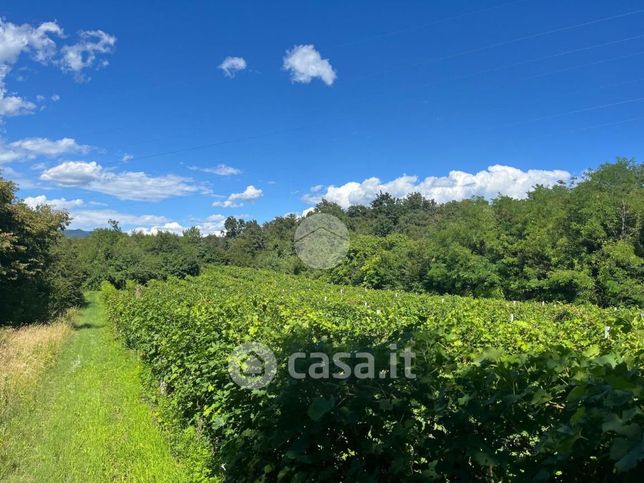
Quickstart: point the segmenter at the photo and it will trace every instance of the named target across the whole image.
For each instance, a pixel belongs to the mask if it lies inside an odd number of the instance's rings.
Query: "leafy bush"
[[[67,213],[55,210],[50,206],[42,205],[32,209],[16,198],[17,185],[0,177],[0,324],[19,324],[47,320],[56,315],[64,313],[66,309],[82,303],[82,294],[80,290],[82,274],[79,269],[73,251],[69,251],[61,232],[69,221]]]
[[[231,267],[184,280],[173,279],[123,291],[108,287],[103,290],[108,314],[126,343],[138,351],[187,423],[201,429],[216,449],[215,464],[224,466],[227,481],[357,481],[498,480],[603,481],[633,478],[642,467],[642,316],[637,310],[605,310],[590,306],[507,302],[456,297],[439,297],[333,286],[309,279]],[[372,352],[378,374],[387,374],[391,343],[415,351],[414,379],[399,378],[296,380],[287,375],[286,362],[292,352]],[[239,343],[261,341],[273,350],[279,363],[276,377],[265,389],[251,391],[237,387],[227,373],[228,356]]]

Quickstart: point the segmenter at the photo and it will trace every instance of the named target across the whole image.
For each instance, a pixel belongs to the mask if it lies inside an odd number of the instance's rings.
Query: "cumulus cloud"
[[[32,113],[36,107],[34,103],[26,100],[18,96],[12,95],[7,95],[7,91],[4,87],[0,87],[0,117],[9,117],[23,115]]]
[[[79,144],[74,138],[62,138],[58,140],[51,140],[47,138],[26,138],[6,144],[0,140],[0,164],[19,160],[32,159],[43,156],[48,157],[56,157],[64,154],[77,153],[86,153],[92,150],[90,146]]]
[[[106,227],[108,224],[108,220],[116,220],[126,229],[136,226],[152,226],[167,223],[168,219],[164,216],[146,214],[140,215],[119,212],[111,209],[91,210],[86,209],[76,210],[70,210],[71,221],[70,228],[75,229],[93,230],[98,227]]]
[[[241,57],[237,57],[227,56],[223,61],[218,67],[218,68],[222,70],[227,77],[233,78],[237,72],[245,70],[247,66],[245,59]]]
[[[122,156],[121,161],[125,163],[130,161],[135,158],[134,157],[134,156],[128,153],[126,153]]]
[[[49,205],[59,210],[70,210],[84,205],[86,203],[81,199],[66,200],[65,198],[49,199],[44,195],[39,195],[32,197],[28,197],[23,200],[24,203],[31,208],[35,208],[42,205]]]
[[[373,177],[360,182],[349,182],[340,186],[328,186],[323,194],[319,190],[305,195],[303,199],[309,203],[314,204],[324,199],[338,204],[344,208],[354,205],[364,205],[369,203],[381,192],[386,192],[396,197],[403,197],[413,192],[417,192],[440,203],[480,196],[492,198],[500,194],[520,199],[525,197],[528,191],[538,184],[548,186],[555,185],[559,180],[566,181],[571,180],[571,173],[561,170],[530,170],[524,171],[510,166],[494,165],[474,174],[461,171],[451,171],[447,176],[439,177],[430,176],[421,181],[415,176],[404,175],[389,182],[382,182],[379,178]]]
[[[227,217],[223,215],[219,214],[213,214],[208,217],[203,221],[198,224],[197,226],[203,234],[221,234],[224,229],[224,224]]]
[[[257,199],[263,196],[263,190],[257,188],[252,185],[248,185],[243,192],[230,194],[225,201],[218,201],[213,203],[213,206],[218,207],[230,208],[235,207],[239,207],[243,206],[243,201],[247,201]]]
[[[23,52],[30,52],[36,61],[45,62],[52,58],[56,51],[56,45],[51,35],[59,37],[63,35],[63,29],[54,22],[45,22],[36,27],[28,24],[18,25],[8,22],[4,18],[0,18],[0,64],[14,64]]]
[[[221,176],[227,176],[240,174],[241,170],[224,164],[220,164],[213,168],[206,167],[190,166],[189,169],[194,171],[198,171],[207,173],[214,174]]]
[[[61,58],[60,63],[64,71],[73,72],[78,80],[84,80],[83,70],[93,66],[103,67],[108,65],[108,61],[104,59],[97,62],[97,55],[112,53],[117,40],[115,36],[108,34],[101,30],[94,30],[92,31],[81,31],[79,34],[80,38],[79,42],[71,45],[67,45],[61,48]]]
[[[98,227],[104,227],[108,225],[108,220],[116,220],[126,229],[130,229],[135,226],[141,226],[143,230],[149,230],[155,227],[164,227],[164,231],[172,231],[177,228],[178,224],[171,222],[164,216],[144,214],[142,215],[127,213],[123,213],[112,209],[89,209],[93,205],[104,205],[95,201],[86,202],[81,199],[70,199],[60,198],[50,199],[45,195],[38,195],[31,197],[27,197],[23,201],[28,207],[35,208],[42,205],[49,205],[59,210],[65,210],[69,212],[71,220],[70,228],[75,229],[93,230]]]
[[[159,201],[170,197],[188,195],[199,191],[199,188],[193,185],[190,179],[173,175],[155,176],[150,176],[143,172],[126,171],[117,173],[107,170],[94,161],[90,162],[80,161],[66,161],[43,172],[40,177],[41,180],[51,182],[63,187],[76,187],[91,191],[107,194],[125,200],[150,201]]]
[[[162,232],[168,232],[180,235],[192,226],[198,228],[202,235],[207,235],[214,234],[219,235],[223,233],[224,229],[224,223],[227,216],[216,214],[208,217],[204,220],[190,226],[186,226],[174,221],[146,227],[147,226],[140,226],[133,229],[133,232],[149,235],[156,235]]]
[[[42,64],[53,64],[67,71],[71,71],[80,76],[82,70],[96,64],[97,54],[104,54],[112,51],[116,38],[101,31],[80,31],[80,42],[59,48],[56,43],[56,38],[62,38],[64,34],[63,29],[55,22],[44,22],[37,26],[27,24],[17,25],[0,18],[0,118],[5,117],[22,115],[31,113],[37,108],[36,104],[14,93],[8,91],[5,82],[7,76],[19,59],[22,54],[28,55],[34,60]],[[57,100],[59,96],[52,96],[52,100]]]
[[[320,53],[315,49],[314,45],[297,45],[286,52],[283,61],[283,69],[290,72],[292,82],[304,83],[309,84],[313,78],[318,78],[329,86],[333,84],[337,76],[328,59],[322,59]]]
[[[36,27],[27,24],[17,25],[0,18],[0,118],[4,116],[15,116],[31,113],[37,107],[34,103],[7,91],[5,84],[5,79],[22,53],[28,53],[35,60],[41,63],[46,63],[54,57],[56,50],[56,45],[51,36],[62,36],[64,31],[54,22],[46,22]]]
[[[148,235],[157,235],[158,233],[165,232],[173,233],[179,235],[180,235],[187,229],[180,224],[176,222],[168,222],[161,225],[156,225],[148,227],[142,226],[137,227],[132,230],[132,232],[137,233]]]

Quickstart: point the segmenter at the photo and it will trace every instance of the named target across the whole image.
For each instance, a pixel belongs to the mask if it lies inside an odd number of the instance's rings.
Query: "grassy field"
[[[72,334],[72,322],[77,315],[76,311],[69,311],[66,315],[47,325],[35,325],[18,328],[0,328],[0,429],[3,421],[7,421],[22,401],[32,393],[34,386],[43,374],[55,361],[64,344]]]
[[[89,306],[81,312],[76,323],[66,330],[72,331],[63,347],[55,364],[43,374],[29,395],[23,398],[19,408],[11,418],[2,423],[0,435],[0,481],[84,481],[142,481],[175,482],[188,480],[186,465],[178,462],[172,455],[167,441],[155,421],[151,408],[142,400],[141,369],[135,356],[114,340],[108,327],[104,325],[102,311],[97,297],[91,294]],[[6,347],[12,346],[5,333],[4,342]]]

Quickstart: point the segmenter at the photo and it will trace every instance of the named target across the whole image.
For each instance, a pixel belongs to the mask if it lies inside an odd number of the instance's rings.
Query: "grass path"
[[[90,295],[90,305],[82,311],[77,329],[62,351],[58,363],[46,373],[31,397],[26,400],[17,415],[11,419],[5,432],[0,437],[0,481],[94,482],[113,481],[177,482],[186,480],[182,467],[171,455],[168,444],[154,421],[151,409],[142,400],[140,376],[141,367],[135,357],[113,339],[110,329],[104,325],[101,305],[96,295]]]

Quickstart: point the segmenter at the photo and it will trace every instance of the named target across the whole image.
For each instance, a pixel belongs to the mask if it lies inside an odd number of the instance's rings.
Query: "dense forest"
[[[619,159],[588,172],[580,179],[550,187],[536,186],[524,200],[501,196],[491,200],[476,198],[439,204],[416,193],[400,199],[383,192],[367,206],[353,206],[347,209],[323,200],[310,213],[331,213],[346,224],[351,234],[351,245],[345,261],[330,271],[316,271],[305,266],[294,253],[293,238],[299,219],[296,215],[278,217],[264,224],[228,217],[222,236],[203,236],[193,227],[181,236],[169,233],[150,235],[124,233],[115,220],[108,229],[96,229],[88,238],[72,239],[62,236],[62,230],[69,224],[69,215],[44,206],[32,210],[16,198],[16,185],[0,180],[0,312],[3,321],[22,322],[46,317],[82,300],[81,288],[97,288],[104,279],[121,288],[130,280],[143,284],[150,280],[197,275],[205,265],[217,264],[262,268],[325,279],[333,283],[419,292],[524,300],[588,302],[602,306],[621,305],[644,305],[644,166],[631,160]]]
[[[369,206],[353,206],[346,210],[335,204],[322,200],[311,213],[330,213],[344,222],[351,232],[351,245],[346,261],[330,271],[320,272],[306,267],[295,254],[293,240],[299,217],[293,215],[276,218],[266,224],[229,218],[225,221],[225,235],[202,237],[195,228],[186,231],[182,237],[166,233],[153,236],[121,234],[116,225],[110,230],[97,230],[88,238],[74,241],[89,287],[96,287],[104,277],[119,287],[129,278],[142,283],[152,278],[193,275],[205,264],[223,264],[270,269],[291,274],[305,273],[334,283],[410,291],[527,300],[590,302],[603,305],[644,305],[644,165],[620,158],[616,163],[604,165],[568,185],[562,184],[549,188],[537,186],[522,201],[502,195],[491,201],[481,198],[438,204],[415,193],[400,200],[382,192]]]

